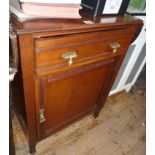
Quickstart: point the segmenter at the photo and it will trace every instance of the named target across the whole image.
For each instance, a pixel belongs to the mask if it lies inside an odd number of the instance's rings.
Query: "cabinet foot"
[[[36,149],[35,146],[31,147],[33,146],[29,146],[29,150],[30,154],[35,154],[36,153]]]
[[[97,118],[99,116],[99,112],[96,111],[93,116],[95,117],[93,118]]]

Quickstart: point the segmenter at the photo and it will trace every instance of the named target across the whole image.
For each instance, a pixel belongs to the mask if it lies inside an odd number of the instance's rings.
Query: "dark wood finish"
[[[127,50],[128,46],[131,42],[133,35],[129,35],[124,37],[111,38],[107,39],[104,38],[102,39],[99,34],[97,38],[94,34],[94,40],[85,41],[81,41],[79,38],[77,41],[77,43],[67,43],[63,46],[58,46],[53,45],[50,50],[46,49],[43,49],[43,50],[36,53],[36,69],[37,75],[41,75],[40,76],[51,73],[55,72],[59,67],[66,67],[67,70],[70,66],[68,66],[67,60],[62,59],[61,56],[61,55],[75,50],[78,56],[77,57],[73,59],[74,63],[71,67],[74,67],[82,65],[83,63],[88,64],[91,62],[89,61],[97,61],[97,59],[100,60],[107,57],[111,56],[112,57],[115,55],[110,47],[111,44],[117,42],[119,42],[121,44],[121,48],[118,48],[117,53],[118,54]],[[102,40],[106,40],[107,41],[102,41]],[[96,39],[99,38],[101,39]]]
[[[14,31],[18,35],[19,53],[19,65],[21,68],[19,83],[23,92],[24,101],[19,104],[23,105],[25,111],[26,129],[29,142],[30,152],[34,154],[36,143],[46,137],[58,131],[66,126],[90,113],[94,113],[94,116],[97,117],[107,98],[110,90],[129,46],[132,41],[136,38],[142,26],[141,20],[130,17],[132,16],[102,17],[93,17],[82,15],[82,18],[77,20],[57,19],[34,19],[22,21],[18,20],[14,15],[11,15],[11,25]],[[73,59],[73,63],[70,67],[66,60],[62,59],[61,55],[73,51],[77,51],[77,57]],[[109,45],[116,42],[122,45],[118,48],[116,53],[114,53]],[[40,122],[40,110],[44,110],[41,116],[46,118]],[[19,119],[21,114],[17,111]]]
[[[46,48],[50,47],[61,46],[67,44],[71,45],[71,43],[78,44],[79,44],[79,41],[81,45],[83,42],[84,41],[87,43],[91,42],[98,41],[101,39],[102,41],[107,40],[109,40],[111,38],[117,38],[121,36],[128,35],[133,35],[134,30],[135,32],[135,27],[133,26],[130,27],[130,29],[127,25],[126,27],[118,29],[112,29],[108,31],[105,30],[97,32],[89,32],[91,33],[86,32],[82,34],[70,35],[71,34],[60,36],[55,36],[46,38],[44,37],[35,40],[36,46],[38,48],[42,48],[37,50],[39,51],[43,48],[48,47]]]
[[[16,16],[12,14],[10,19],[12,27],[16,29],[14,30],[19,34],[34,33],[35,38],[39,38],[48,36],[57,35],[78,33],[82,33],[95,31],[104,30],[118,29],[128,27],[135,25],[137,25],[137,26],[142,24],[142,21],[140,19],[136,19],[129,15],[122,16],[106,17],[94,17],[86,15],[82,15],[80,19],[34,19],[24,20],[22,21],[18,20]],[[84,21],[91,21],[92,23],[93,24],[88,24]]]
[[[91,64],[75,70],[64,73],[62,75],[58,75],[58,77],[45,77],[44,82],[44,100],[43,98],[45,113],[45,117],[47,120],[43,125],[44,131],[44,135],[42,136],[47,136],[54,132],[56,130],[60,128],[65,124],[71,122],[77,118],[82,116],[90,111],[95,110],[96,108],[96,101],[99,95],[101,90],[104,86],[106,82],[110,81],[109,75],[112,72],[114,59],[109,59],[111,60],[103,61],[99,62],[95,64]]]
[[[36,120],[36,116],[35,95],[35,81],[34,70],[34,66],[33,47],[33,41],[32,34],[29,34],[25,35],[19,35],[20,56],[22,71],[23,82],[24,96],[26,112],[27,128],[28,139],[29,141],[30,152],[33,153],[35,152],[35,146],[37,142],[36,124],[37,124]]]

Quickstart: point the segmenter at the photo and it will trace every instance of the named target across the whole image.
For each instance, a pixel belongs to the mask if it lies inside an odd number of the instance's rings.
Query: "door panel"
[[[45,137],[49,135],[66,125],[84,115],[95,110],[97,104],[97,100],[99,96],[101,91],[106,83],[109,82],[112,76],[114,65],[114,59],[109,59],[111,60],[102,61],[97,63],[91,64],[85,66],[72,71],[69,71],[59,75],[50,77],[50,76],[44,78],[44,93],[43,98],[44,96],[43,102],[46,121],[42,124],[43,126],[43,133]]]

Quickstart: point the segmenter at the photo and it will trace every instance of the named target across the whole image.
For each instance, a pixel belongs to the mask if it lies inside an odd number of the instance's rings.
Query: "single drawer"
[[[61,37],[56,37],[50,38],[43,40],[36,40],[35,43],[36,51],[35,49],[36,59],[36,71],[37,75],[43,75],[56,72],[59,70],[67,69],[94,62],[101,60],[105,58],[112,57],[125,51],[126,51],[133,37],[132,34],[124,35],[118,35],[110,36],[110,32],[108,38],[108,33],[103,32],[99,33],[100,32],[94,32],[96,33],[88,34],[76,35],[72,35]]]

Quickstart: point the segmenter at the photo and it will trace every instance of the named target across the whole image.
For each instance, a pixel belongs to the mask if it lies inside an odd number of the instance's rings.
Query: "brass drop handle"
[[[40,123],[41,123],[45,122],[46,118],[45,120],[44,111],[44,109],[41,109],[40,112]]]
[[[73,64],[73,58],[77,57],[77,55],[76,51],[71,51],[73,52],[66,53],[61,55],[61,58],[66,59],[68,60],[68,64],[71,65]]]
[[[110,48],[112,48],[114,54],[115,53],[117,52],[117,48],[120,48],[121,47],[119,43],[117,42],[113,43],[110,45]]]

